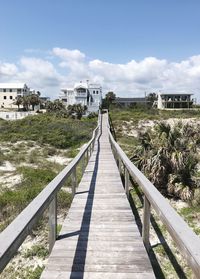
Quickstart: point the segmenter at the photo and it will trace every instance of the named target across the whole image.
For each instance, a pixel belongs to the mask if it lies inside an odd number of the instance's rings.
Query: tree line
[[[16,100],[15,100],[14,104],[18,106],[18,110],[20,110],[20,106],[22,106],[24,111],[26,111],[30,110],[30,106],[34,112],[35,106],[36,106],[41,104],[42,102],[40,98],[40,92],[36,93],[38,94],[33,94],[25,96],[17,96]]]

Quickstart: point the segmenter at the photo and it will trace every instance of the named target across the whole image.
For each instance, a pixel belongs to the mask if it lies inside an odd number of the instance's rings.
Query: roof
[[[8,89],[12,88],[17,89],[25,88],[23,87],[28,86],[24,83],[0,83],[0,88]]]
[[[79,83],[75,83],[74,88],[61,88],[61,91],[65,92],[66,91],[75,91],[73,90],[80,88],[91,89],[95,88],[93,89],[101,89],[101,88],[100,84],[94,84],[83,82],[77,82]]]
[[[146,100],[146,98],[145,97],[141,97],[129,98],[121,98],[119,97],[117,98],[113,101],[117,103],[120,102],[118,103],[122,102],[126,103],[125,102],[129,103],[133,102],[131,103],[138,102],[145,102]]]
[[[99,84],[93,84],[95,83],[91,84],[88,85],[90,89],[92,89],[95,88],[93,89],[97,88],[101,88],[101,85]]]
[[[177,96],[182,96],[189,95],[193,95],[195,94],[187,93],[159,93],[159,95],[163,96],[164,95]]]
[[[72,88],[63,88],[60,90],[64,92],[69,91],[74,91],[74,89]]]
[[[87,89],[88,88],[88,84],[83,82],[78,82],[80,83],[76,83],[74,87],[74,89],[80,88],[84,88]]]

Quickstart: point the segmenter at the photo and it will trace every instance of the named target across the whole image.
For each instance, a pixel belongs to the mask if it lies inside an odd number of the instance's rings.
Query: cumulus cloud
[[[52,53],[56,56],[57,56],[62,59],[66,61],[70,61],[75,60],[80,61],[84,59],[85,58],[85,54],[80,51],[76,49],[74,50],[70,50],[65,48],[61,48],[55,47],[57,48],[53,48]]]
[[[144,96],[144,92],[157,92],[160,90],[164,92],[183,92],[198,93],[200,89],[200,55],[194,56],[179,62],[170,62],[164,59],[159,59],[155,57],[147,57],[139,61],[133,59],[123,64],[118,64],[98,59],[89,60],[84,53],[76,49],[72,50],[56,47],[51,50],[51,59],[47,57],[44,59],[36,57],[23,57],[16,64],[8,63],[0,63],[0,80],[21,81],[25,82],[30,86],[54,98],[58,97],[61,88],[66,87],[72,87],[75,82],[88,79],[92,82],[97,82],[101,84],[105,93],[109,90],[113,90],[119,96]]]
[[[15,64],[9,63],[1,63],[0,61],[0,78],[2,78],[8,76],[12,76],[16,74],[18,70],[17,66]]]
[[[18,75],[18,77],[22,80],[27,80],[36,86],[42,85],[45,86],[52,86],[59,85],[60,81],[60,76],[57,72],[53,64],[48,61],[42,59],[30,57],[25,57],[21,58],[20,63],[22,70]]]

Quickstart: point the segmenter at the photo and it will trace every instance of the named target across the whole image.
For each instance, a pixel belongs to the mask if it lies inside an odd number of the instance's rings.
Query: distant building
[[[165,93],[158,93],[157,108],[160,109],[189,109],[192,107],[193,103],[193,99],[191,99],[191,96],[194,94],[182,93],[167,94]]]
[[[97,112],[102,102],[102,87],[98,84],[92,84],[88,82],[84,83],[85,82],[81,82],[76,84],[75,84],[74,88],[71,88],[61,89],[62,92],[59,97],[62,102],[67,106],[69,105],[80,104],[83,106],[87,106],[88,110],[88,112]]]
[[[147,99],[144,97],[127,98],[125,98],[117,97],[113,102],[113,104],[117,104],[118,105],[127,107],[128,106],[133,106],[139,104],[144,104],[144,106],[147,102]]]
[[[19,96],[26,96],[30,94],[30,88],[24,83],[0,83],[0,108],[17,108],[17,107],[14,103],[18,95]]]

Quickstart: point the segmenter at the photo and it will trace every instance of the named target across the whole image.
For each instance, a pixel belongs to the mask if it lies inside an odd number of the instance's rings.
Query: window
[[[95,90],[94,89],[93,94],[95,94]]]
[[[12,92],[12,89],[10,89],[9,92]]]
[[[3,92],[6,92],[6,89],[3,89]]]
[[[98,94],[98,91],[96,91],[96,94]]]
[[[5,97],[4,95],[4,99],[7,99],[6,95]]]
[[[10,99],[13,99],[13,96],[10,96]]]

